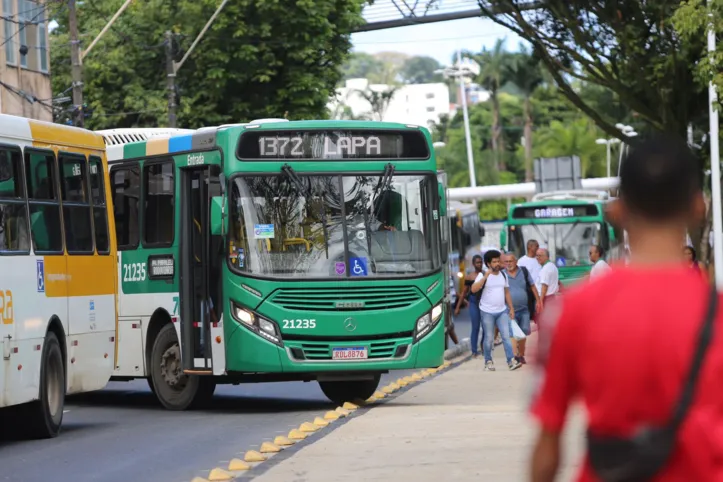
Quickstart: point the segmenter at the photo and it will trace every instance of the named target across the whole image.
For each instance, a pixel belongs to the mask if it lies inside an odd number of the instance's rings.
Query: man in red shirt
[[[531,462],[531,481],[550,482],[554,480],[560,460],[560,439],[569,405],[578,397],[586,409],[589,429],[595,435],[629,437],[640,424],[663,425],[669,420],[688,376],[708,302],[709,289],[705,279],[684,264],[679,245],[688,227],[701,220],[705,212],[701,188],[702,169],[683,141],[667,137],[647,141],[638,146],[622,164],[620,175],[620,198],[609,205],[610,219],[628,232],[632,256],[629,266],[617,266],[606,276],[574,287],[544,307],[539,334],[539,379],[530,410],[541,426]],[[677,442],[668,463],[651,482],[688,482],[723,481],[723,328],[721,324],[723,313],[719,312],[714,322],[713,339],[704,359],[692,404],[677,436]],[[598,481],[586,457],[576,481]]]

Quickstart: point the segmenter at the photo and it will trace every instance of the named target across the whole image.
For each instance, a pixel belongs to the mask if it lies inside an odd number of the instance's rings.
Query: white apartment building
[[[390,99],[386,102],[379,102],[377,106],[373,106],[368,100],[380,99],[382,93],[390,91],[390,86],[379,84],[369,84],[368,79],[348,79],[344,87],[337,89],[337,98],[331,100],[328,105],[332,118],[339,119],[347,118],[377,120],[430,127],[438,122],[441,114],[450,114],[450,98],[448,86],[443,83],[415,84],[404,85],[396,89]]]

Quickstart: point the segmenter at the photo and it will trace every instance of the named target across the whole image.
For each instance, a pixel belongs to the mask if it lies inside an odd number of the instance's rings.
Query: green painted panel
[[[136,143],[125,144],[123,150],[125,159],[131,159],[140,157],[144,157],[146,154],[146,142],[140,142]]]
[[[178,250],[175,248],[141,249],[121,252],[121,262],[120,273],[122,294],[164,293],[178,292]],[[173,279],[151,279],[151,271],[152,267],[148,257],[173,255]],[[163,273],[168,271],[168,264],[164,262],[162,267]]]

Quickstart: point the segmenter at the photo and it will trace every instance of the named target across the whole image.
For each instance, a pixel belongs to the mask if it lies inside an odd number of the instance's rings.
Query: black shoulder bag
[[[632,438],[597,436],[588,431],[587,436],[587,447],[590,464],[597,477],[604,482],[639,482],[648,481],[659,473],[667,463],[674,450],[678,431],[691,405],[701,366],[712,337],[718,299],[717,289],[713,283],[705,320],[700,331],[692,365],[672,417],[665,426],[659,427],[643,425],[638,428]]]
[[[527,295],[527,301],[528,311],[532,319],[536,313],[536,301],[530,283],[530,274],[526,267],[520,266],[521,269],[525,278],[526,291]]]

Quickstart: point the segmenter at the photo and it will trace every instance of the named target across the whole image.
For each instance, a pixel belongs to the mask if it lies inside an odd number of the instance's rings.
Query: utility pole
[[[179,69],[180,69],[221,11],[229,1],[223,0],[194,41],[179,63],[173,62],[172,51],[172,32],[166,31],[166,65],[167,77],[168,99],[169,121],[169,126],[175,129],[176,125],[175,81],[176,75]]]
[[[175,84],[176,72],[175,63],[173,59],[173,52],[172,31],[165,31],[165,43],[167,80],[168,100],[168,113],[169,127],[174,128],[176,127],[176,101]]]
[[[74,109],[74,125],[80,127],[84,127],[83,95],[82,68],[79,36],[76,12],[76,0],[68,0],[69,16],[69,31],[71,44],[72,80],[72,98]]]

